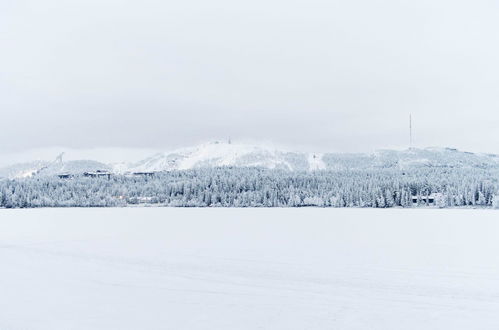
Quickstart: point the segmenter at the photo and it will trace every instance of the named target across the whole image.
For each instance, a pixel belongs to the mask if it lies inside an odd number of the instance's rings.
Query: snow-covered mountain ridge
[[[0,169],[0,177],[7,178],[20,178],[38,175],[75,174],[91,171],[108,171],[114,173],[143,172],[150,172],[192,169],[196,168],[229,166],[234,167],[257,167],[295,171],[326,170],[348,170],[378,168],[389,168],[406,169],[426,167],[467,168],[499,168],[499,155],[464,152],[449,148],[413,148],[405,150],[381,150],[371,153],[318,153],[287,151],[263,145],[212,142],[193,147],[158,153],[137,162],[106,163],[95,160],[76,160],[64,161],[60,159],[53,161],[35,161],[17,164]]]
[[[493,168],[499,167],[499,155],[477,154],[450,148],[427,148],[421,149],[413,148],[401,151],[393,150],[381,150],[370,153],[317,153],[286,151],[260,145],[219,143],[214,142],[190,148],[181,149],[171,152],[159,153],[143,160],[115,168],[120,171],[149,171],[182,170],[197,168],[229,166],[236,167],[258,167],[296,171],[303,170],[337,170],[375,168],[397,168],[401,169],[419,167],[447,167],[451,168],[462,167]]]
[[[176,150],[171,152],[159,153],[136,163],[129,164],[128,170],[137,171],[185,170],[194,168],[232,166],[235,167],[262,167],[272,169],[297,170],[305,170],[309,169],[308,155],[303,153],[283,151],[270,147],[261,145],[239,144],[212,142],[193,147]]]

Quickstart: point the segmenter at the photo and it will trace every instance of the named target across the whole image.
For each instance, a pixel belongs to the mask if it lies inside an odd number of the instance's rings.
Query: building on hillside
[[[154,176],[155,172],[140,171],[138,172],[132,172],[133,176],[137,176],[152,177]]]
[[[443,198],[443,194],[439,193],[432,193],[428,195],[420,195],[412,196],[412,202],[414,206],[421,205],[423,205],[436,206],[438,201]]]
[[[85,172],[82,174],[86,177],[90,177],[94,178],[101,177],[108,177],[106,178],[110,179],[112,173],[108,171],[104,170],[96,170],[98,171],[89,172]]]

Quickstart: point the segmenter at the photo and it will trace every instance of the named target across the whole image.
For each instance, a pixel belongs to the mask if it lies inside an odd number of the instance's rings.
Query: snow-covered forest
[[[164,206],[187,207],[299,207],[308,206],[331,207],[371,207],[376,208],[399,207],[458,207],[462,206],[499,207],[499,171],[490,169],[413,168],[409,170],[385,169],[326,171],[301,171],[295,172],[257,168],[220,167],[177,171],[158,172],[151,175],[113,175],[101,177],[88,177],[77,175],[66,178],[55,176],[35,177],[0,181],[0,207],[8,208],[61,207],[112,207],[142,204]]]

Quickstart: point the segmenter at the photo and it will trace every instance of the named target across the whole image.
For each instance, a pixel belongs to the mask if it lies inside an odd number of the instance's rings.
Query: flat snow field
[[[374,209],[186,209],[164,208],[110,208],[106,209],[48,209],[0,210],[0,329],[120,329],[231,329],[495,329],[499,329],[499,212],[494,210]]]

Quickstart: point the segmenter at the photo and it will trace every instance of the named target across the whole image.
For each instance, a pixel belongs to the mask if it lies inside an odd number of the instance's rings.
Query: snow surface
[[[0,210],[0,329],[301,329],[499,329],[499,221],[499,212],[491,210],[313,209],[223,209],[117,208],[111,209],[50,209]]]

